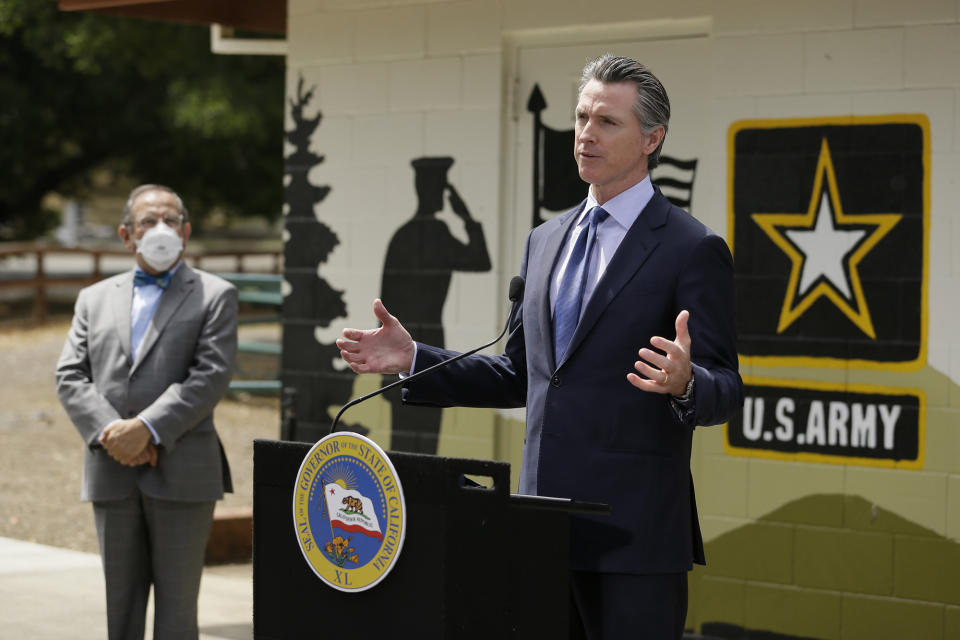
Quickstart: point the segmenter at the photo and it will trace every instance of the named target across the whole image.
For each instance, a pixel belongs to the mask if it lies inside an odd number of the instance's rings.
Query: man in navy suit
[[[526,407],[526,431],[519,492],[611,504],[611,516],[576,516],[572,521],[571,552],[574,638],[681,638],[687,609],[687,572],[704,559],[689,464],[694,426],[723,423],[743,402],[736,347],[732,258],[725,241],[668,200],[651,184],[649,172],[657,163],[668,125],[670,105],[663,86],[648,69],[632,59],[605,55],[584,67],[576,111],[575,154],[581,178],[591,186],[580,206],[534,229],[528,237],[520,274],[527,280],[525,297],[513,310],[510,337],[502,356],[472,356],[407,386],[404,399],[412,405]],[[420,371],[453,353],[415,342],[378,299],[373,308],[383,327],[373,330],[346,329],[338,343],[343,357],[357,373]]]

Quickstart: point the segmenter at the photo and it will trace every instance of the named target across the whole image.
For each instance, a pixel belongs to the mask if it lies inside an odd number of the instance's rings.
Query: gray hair
[[[188,222],[188,211],[185,206],[181,197],[172,189],[164,185],[156,184],[143,184],[134,188],[131,192],[122,210],[122,225],[129,228],[133,226],[132,210],[135,200],[141,195],[149,191],[164,191],[174,196],[177,202],[179,211],[182,217],[182,223]]]
[[[649,134],[658,126],[664,126],[664,138],[653,153],[648,158],[648,168],[653,170],[658,164],[670,117],[670,104],[665,88],[652,72],[644,65],[628,57],[617,56],[607,53],[587,63],[583,70],[578,90],[578,96],[590,80],[596,80],[603,83],[633,82],[637,91],[637,97],[634,106],[634,112],[645,134]]]

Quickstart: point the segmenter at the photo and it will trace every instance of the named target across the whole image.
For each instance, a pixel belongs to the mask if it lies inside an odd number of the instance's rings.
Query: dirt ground
[[[66,317],[35,328],[0,326],[0,536],[90,552],[98,551],[91,506],[80,501],[83,443],[58,402],[54,387],[54,371],[69,325]],[[235,491],[218,504],[218,508],[252,507],[253,443],[254,438],[278,438],[280,420],[278,402],[272,398],[227,397],[216,409],[215,422],[231,465]],[[279,335],[278,327],[240,328],[241,336],[269,339],[271,333]]]

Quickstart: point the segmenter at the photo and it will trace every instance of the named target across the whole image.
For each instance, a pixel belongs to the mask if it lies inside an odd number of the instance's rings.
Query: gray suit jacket
[[[130,496],[136,487],[154,498],[187,501],[217,500],[232,487],[229,468],[212,419],[213,409],[227,389],[236,352],[237,336],[237,289],[222,279],[183,264],[162,296],[134,361],[130,358],[130,318],[133,290],[133,271],[125,272],[83,289],[78,296],[73,322],[56,368],[57,396],[86,443],[82,499],[91,501],[114,500]],[[160,439],[158,466],[126,467],[113,460],[97,442],[99,433],[111,421],[142,415],[152,424]]]

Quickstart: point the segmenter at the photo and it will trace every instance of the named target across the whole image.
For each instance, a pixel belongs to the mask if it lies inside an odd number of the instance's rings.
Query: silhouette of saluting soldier
[[[472,218],[465,203],[446,176],[455,159],[449,157],[421,157],[413,160],[418,207],[414,217],[402,225],[392,237],[385,259],[381,290],[381,300],[396,316],[404,318],[406,326],[415,340],[434,345],[445,346],[442,313],[447,296],[453,271],[484,272],[492,269],[481,224]],[[385,394],[391,405],[392,433],[391,450],[436,454],[442,409],[430,407],[401,407],[400,391],[396,389]],[[443,209],[445,194],[454,213],[463,221],[468,239],[466,245],[452,235],[447,224],[435,216]],[[396,376],[385,376],[385,383],[394,381]]]

